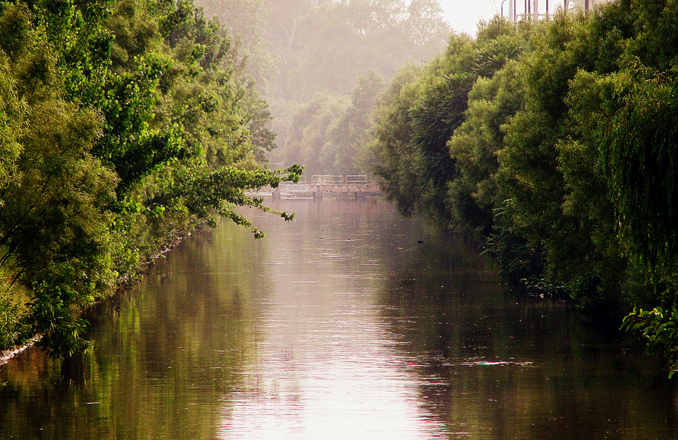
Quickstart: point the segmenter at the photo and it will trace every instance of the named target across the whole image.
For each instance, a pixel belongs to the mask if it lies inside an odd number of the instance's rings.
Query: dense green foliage
[[[650,349],[666,354],[670,370],[678,369],[676,326],[678,224],[676,107],[678,3],[665,0],[625,0],[607,4],[585,15],[571,13],[558,15],[548,22],[513,25],[495,19],[481,28],[475,41],[453,36],[446,52],[420,70],[404,69],[385,92],[372,131],[371,150],[379,159],[372,169],[381,178],[383,190],[405,214],[421,210],[442,225],[471,233],[498,257],[508,278],[544,293],[568,292],[589,314],[619,316],[627,315],[624,328],[641,331]]]
[[[36,335],[42,336],[38,343],[60,357],[87,345],[81,337],[87,323],[77,317],[78,311],[109,292],[120,280],[136,276],[145,262],[167,245],[218,213],[252,229],[256,237],[264,235],[233,209],[238,206],[249,206],[267,210],[261,199],[249,197],[244,191],[298,178],[300,167],[277,171],[260,170],[257,160],[273,147],[273,134],[264,127],[270,117],[265,102],[258,97],[225,30],[217,21],[208,21],[191,1],[73,0],[38,0],[0,3],[0,223],[0,264],[3,286],[0,301],[0,349],[21,343]],[[278,213],[288,220],[290,213]]]
[[[371,149],[381,160],[374,170],[376,175],[383,179],[386,196],[396,202],[405,214],[417,210],[425,212],[442,224],[449,224],[454,213],[450,208],[448,193],[450,184],[461,179],[456,155],[451,155],[447,144],[453,133],[464,123],[469,105],[469,94],[477,80],[481,85],[511,59],[516,59],[528,44],[525,36],[526,30],[518,30],[498,18],[479,29],[476,41],[464,36],[453,35],[450,39],[448,49],[417,73],[410,66],[403,71],[406,77],[396,77],[384,96],[378,112]],[[456,197],[463,199],[469,195],[459,186],[455,191]],[[461,131],[471,131],[471,126],[467,124]],[[399,135],[393,136],[393,129],[401,130]]]

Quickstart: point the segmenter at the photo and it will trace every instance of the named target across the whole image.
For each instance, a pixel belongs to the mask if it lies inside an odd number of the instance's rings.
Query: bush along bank
[[[443,226],[473,234],[500,262],[509,280],[535,286],[558,286],[576,300],[579,308],[597,318],[612,317],[646,342],[649,351],[664,354],[670,374],[678,369],[678,277],[678,195],[678,133],[678,71],[675,66],[678,59],[678,3],[664,0],[622,0],[597,7],[586,15],[569,11],[542,22],[509,23],[497,18],[480,26],[476,40],[453,34],[446,52],[422,68],[408,66],[400,71],[380,99],[380,106],[375,115],[369,149],[375,157],[373,171],[381,180],[382,189],[404,214],[421,211]]]
[[[265,127],[270,117],[266,103],[258,96],[251,78],[244,74],[243,58],[220,23],[207,20],[191,1],[77,0],[0,2],[0,246],[0,350],[23,344],[39,334],[38,344],[60,358],[88,345],[82,337],[88,323],[77,317],[79,311],[113,291],[120,277],[134,279],[148,260],[161,249],[200,224],[214,224],[213,216],[221,215],[251,229],[256,237],[264,235],[232,209],[242,205],[267,210],[260,199],[247,196],[244,190],[298,180],[301,167],[272,171],[263,168],[260,158],[273,147],[274,136]],[[293,214],[277,213],[288,221]]]

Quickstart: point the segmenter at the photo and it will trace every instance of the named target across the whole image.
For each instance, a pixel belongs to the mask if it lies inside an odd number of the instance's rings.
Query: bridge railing
[[[340,184],[368,184],[368,179],[367,175],[345,175],[347,176],[339,175],[313,175],[311,179],[311,184],[331,184],[335,185]]]
[[[368,183],[367,176],[368,175],[346,175],[345,182],[347,184],[366,184]]]
[[[344,184],[344,175],[312,175],[312,184]]]

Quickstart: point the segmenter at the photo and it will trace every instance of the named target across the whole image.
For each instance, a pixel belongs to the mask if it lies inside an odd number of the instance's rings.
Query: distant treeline
[[[364,136],[370,124],[369,115],[376,105],[376,99],[386,83],[405,62],[423,64],[445,48],[452,29],[442,20],[442,11],[437,0],[196,0],[204,9],[206,17],[214,15],[229,26],[229,32],[248,58],[247,69],[257,81],[257,89],[266,94],[274,119],[270,128],[277,133],[278,148],[270,153],[270,160],[275,163],[286,164],[304,163],[308,174],[358,174],[363,160]]]
[[[242,59],[222,25],[205,18],[190,0],[29,0],[0,3],[0,350],[24,342],[36,335],[42,336],[38,343],[57,356],[67,355],[85,346],[82,336],[86,324],[76,313],[108,293],[122,279],[134,278],[152,255],[201,224],[213,223],[212,215],[220,214],[261,233],[231,209],[235,206],[263,207],[261,200],[247,197],[243,190],[298,179],[299,167],[277,172],[260,169],[267,151],[274,147],[274,134],[264,127],[271,117],[265,102],[257,95]]]
[[[369,147],[374,156],[373,171],[381,178],[383,190],[403,213],[424,212],[440,224],[461,231],[470,231],[501,263],[504,273],[513,281],[545,293],[565,293],[577,300],[580,308],[597,316],[625,316],[624,327],[641,332],[650,350],[667,356],[670,370],[678,369],[678,86],[678,2],[663,0],[620,0],[584,14],[562,13],[545,22],[512,24],[497,18],[481,26],[475,40],[456,35],[451,38],[447,51],[420,69],[411,65],[401,70],[381,97]]]

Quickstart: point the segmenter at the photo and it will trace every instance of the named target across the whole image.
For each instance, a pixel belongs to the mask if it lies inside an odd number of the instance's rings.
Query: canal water
[[[99,439],[292,439],[296,440],[353,439],[678,439],[678,394],[675,382],[668,380],[655,361],[624,353],[619,333],[594,327],[565,303],[523,296],[504,287],[491,262],[466,243],[428,228],[418,218],[403,219],[382,199],[352,200],[327,199],[315,201],[275,201],[277,208],[297,212],[296,220],[287,224],[274,215],[249,212],[256,225],[268,232],[264,240],[254,240],[249,232],[228,223],[190,238],[160,260],[136,288],[100,305],[90,315],[93,350],[62,363],[52,362],[39,350],[28,350],[0,368],[0,439]]]

